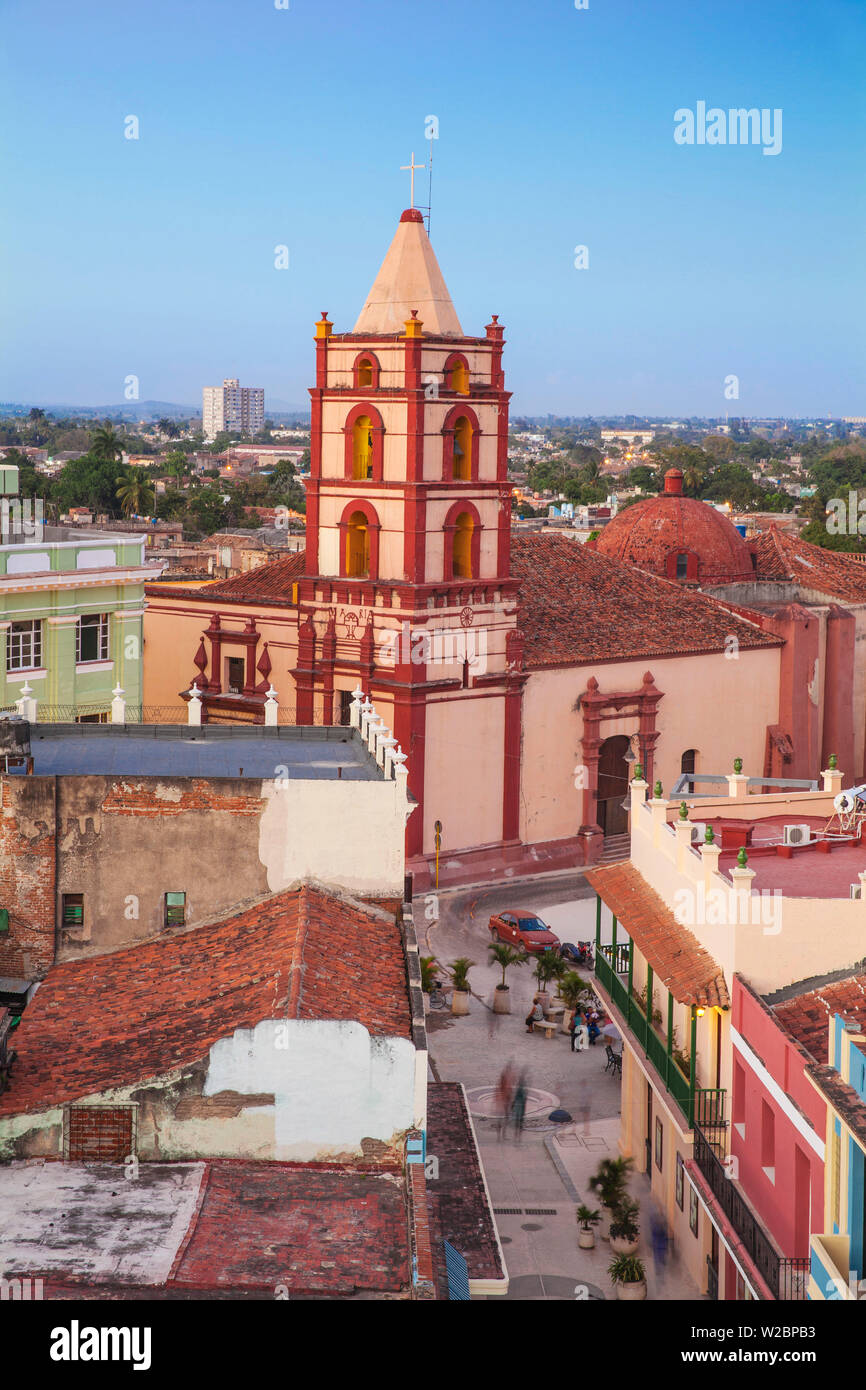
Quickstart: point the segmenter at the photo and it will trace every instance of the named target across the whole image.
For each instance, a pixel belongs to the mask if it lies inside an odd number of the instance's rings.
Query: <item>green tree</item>
[[[132,468],[116,479],[116,495],[122,509],[124,516],[152,514],[154,503],[154,489],[144,470],[140,468]]]
[[[188,470],[189,466],[187,455],[182,450],[173,450],[167,454],[164,464],[164,468],[165,472],[179,479],[183,477]]]
[[[67,463],[51,485],[50,496],[60,509],[65,511],[74,506],[86,506],[97,512],[103,512],[113,515],[117,515],[117,464],[113,459],[97,458],[89,453]]]
[[[96,430],[91,440],[90,451],[91,456],[99,461],[117,461],[123,456],[123,445],[112,424],[106,420],[103,426]]]
[[[228,511],[221,492],[217,487],[209,486],[199,489],[190,500],[188,510],[194,528],[200,533],[211,534],[219,530],[228,522]]]

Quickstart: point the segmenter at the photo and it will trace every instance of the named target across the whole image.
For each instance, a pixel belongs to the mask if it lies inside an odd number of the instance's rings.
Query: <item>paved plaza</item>
[[[579,1250],[575,1208],[580,1202],[599,1207],[587,1183],[602,1157],[618,1155],[620,1079],[605,1069],[605,1048],[602,1041],[582,1052],[571,1052],[568,1034],[527,1034],[524,1023],[535,988],[531,964],[508,971],[512,1012],[508,1015],[493,1014],[491,1006],[500,971],[487,963],[489,914],[507,905],[535,908],[562,940],[588,939],[594,935],[594,899],[579,879],[558,876],[543,883],[439,895],[437,921],[422,921],[421,901],[416,910],[422,954],[434,954],[442,965],[463,954],[477,962],[469,975],[473,990],[468,1017],[454,1017],[449,1010],[431,1009],[427,1022],[432,1066],[439,1079],[464,1083],[478,1139],[510,1279],[509,1298],[591,1301],[616,1297],[606,1270],[612,1254],[598,1227],[595,1250]],[[651,1202],[647,1178],[636,1173],[630,1187],[641,1208],[641,1255],[647,1267],[648,1298],[697,1299],[701,1296],[672,1251],[663,1268],[655,1268],[649,1237]],[[529,1093],[524,1131],[501,1134],[494,1097],[498,1078],[506,1062],[525,1075]],[[558,1124],[548,1118],[557,1107],[567,1111],[572,1121]]]

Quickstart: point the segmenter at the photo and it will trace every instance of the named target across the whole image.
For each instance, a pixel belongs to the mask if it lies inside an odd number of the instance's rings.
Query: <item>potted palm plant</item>
[[[576,1219],[580,1227],[578,1239],[579,1247],[583,1249],[595,1249],[595,1234],[593,1228],[602,1219],[599,1211],[590,1208],[583,1203],[576,1208]]]
[[[619,1254],[610,1264],[608,1270],[609,1275],[616,1288],[617,1299],[625,1301],[635,1301],[645,1299],[647,1295],[646,1273],[643,1261],[634,1254]]]
[[[562,1031],[568,1033],[574,1015],[580,1003],[581,998],[591,988],[583,978],[575,971],[566,970],[559,981],[558,988],[559,997],[565,1005],[565,1012],[562,1024]]]
[[[495,987],[493,1006],[493,1013],[504,1014],[511,1012],[509,987],[506,983],[506,972],[508,968],[524,964],[528,958],[525,952],[506,943],[500,942],[492,942],[488,948],[491,961],[500,967],[502,971],[502,982]]]
[[[638,1247],[639,1227],[637,1219],[639,1211],[638,1203],[625,1194],[613,1210],[609,1233],[611,1248],[615,1254],[634,1254]]]
[[[435,982],[438,968],[438,964],[434,956],[421,957],[420,958],[421,985],[425,1013],[429,1011],[429,994]]]
[[[549,992],[548,987],[551,981],[561,979],[567,968],[563,959],[552,951],[546,951],[538,957],[533,974],[538,984],[538,995],[543,1007],[546,1011],[549,1001]]]
[[[468,980],[468,972],[476,963],[463,956],[451,962],[448,968],[453,984],[452,1011],[453,1015],[465,1015],[469,1013],[470,986]]]
[[[602,1159],[596,1172],[589,1180],[589,1187],[599,1198],[602,1204],[612,1216],[627,1194],[627,1180],[633,1168],[633,1159],[624,1157]],[[604,1239],[610,1238],[603,1234]]]

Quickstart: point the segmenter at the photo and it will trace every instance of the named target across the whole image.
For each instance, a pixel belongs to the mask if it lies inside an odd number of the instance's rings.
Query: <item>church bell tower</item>
[[[299,582],[298,722],[341,722],[351,690],[358,684],[370,695],[408,756],[409,788],[421,805],[407,824],[407,852],[416,873],[433,851],[435,821],[442,823],[441,848],[500,845],[518,840],[521,675],[516,613],[517,582],[510,578],[511,491],[506,478],[508,407],[502,365],[504,331],[495,314],[482,337],[467,336],[461,327],[418,209],[406,209],[352,332],[336,334],[325,312],[316,326],[316,383],[312,390],[311,474],[307,487],[307,540],[305,574]]]

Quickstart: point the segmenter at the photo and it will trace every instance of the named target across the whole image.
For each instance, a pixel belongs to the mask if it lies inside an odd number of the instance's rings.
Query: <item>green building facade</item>
[[[11,710],[29,685],[29,698],[36,701],[38,720],[92,720],[109,718],[114,688],[122,688],[130,721],[141,717],[142,687],[144,584],[159,575],[163,566],[144,563],[145,536],[39,525],[32,530],[37,539],[22,540],[16,532],[11,542],[0,546],[0,709]],[[3,539],[6,543],[10,532],[4,526]]]

